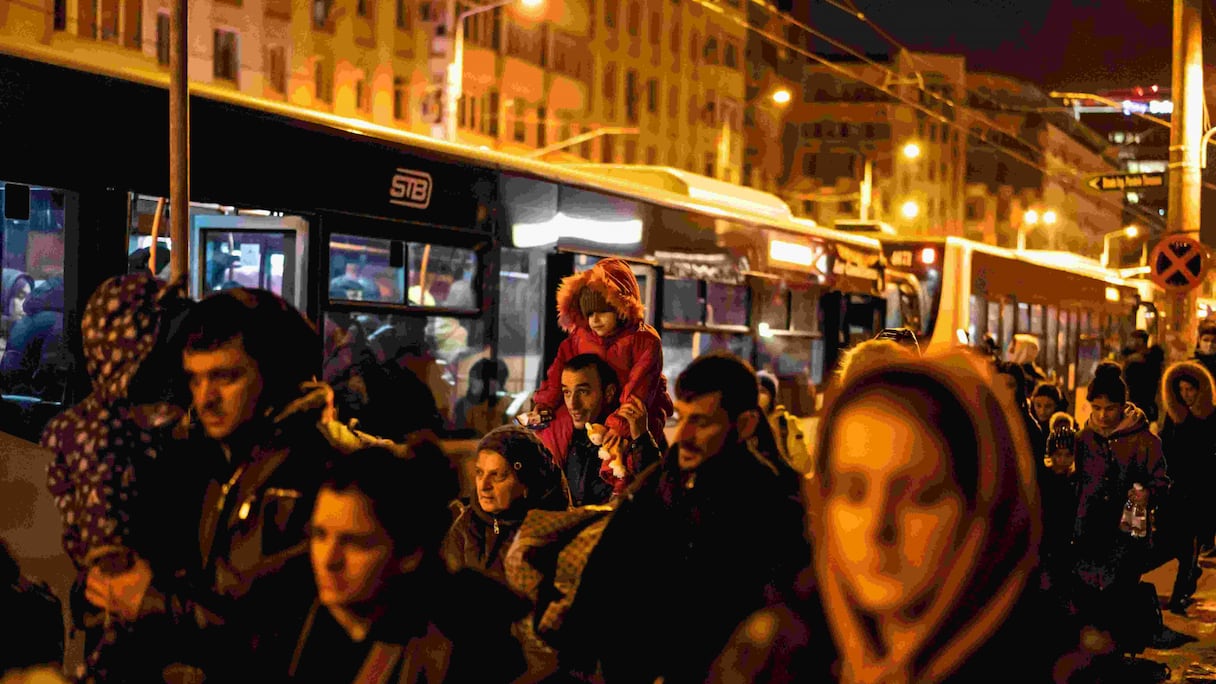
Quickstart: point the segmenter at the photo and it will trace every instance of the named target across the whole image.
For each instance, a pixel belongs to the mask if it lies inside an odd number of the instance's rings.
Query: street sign
[[[1167,235],[1161,239],[1149,256],[1150,276],[1152,281],[1162,288],[1174,292],[1184,292],[1197,286],[1202,280],[1208,258],[1206,249],[1199,241],[1184,235]]]
[[[1120,191],[1165,187],[1166,183],[1166,174],[1162,172],[1148,173],[1114,174],[1096,176],[1089,178],[1085,183],[1092,189],[1102,191]]]

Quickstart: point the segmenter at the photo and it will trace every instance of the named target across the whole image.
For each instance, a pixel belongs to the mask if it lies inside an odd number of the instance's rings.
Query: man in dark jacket
[[[1128,400],[1143,411],[1150,423],[1158,420],[1158,409],[1157,396],[1164,367],[1165,358],[1164,351],[1159,345],[1149,345],[1149,334],[1143,330],[1136,330],[1131,335],[1129,346],[1122,351],[1123,376],[1128,388]]]
[[[174,454],[184,476],[177,479],[183,492],[206,491],[194,510],[198,528],[175,531],[198,539],[197,555],[174,573],[154,572],[142,558],[130,570],[113,576],[90,570],[85,598],[145,629],[176,635],[165,641],[180,650],[157,652],[155,656],[203,671],[209,679],[234,681],[239,675],[227,669],[237,665],[224,655],[242,621],[236,618],[242,600],[259,580],[275,574],[274,587],[286,597],[296,595],[310,584],[305,530],[317,488],[332,454],[352,451],[362,446],[362,440],[332,420],[332,392],[323,384],[311,382],[319,356],[319,340],[311,324],[284,300],[264,290],[230,289],[200,302],[181,326],[185,349],[182,358],[197,421]]]
[[[679,420],[672,447],[664,459],[641,474],[634,496],[622,500],[585,569],[581,588],[557,647],[574,649],[562,655],[566,661],[586,659],[571,667],[591,669],[598,660],[608,681],[703,681],[716,654],[720,652],[734,628],[748,614],[791,586],[796,573],[810,562],[796,473],[747,448],[748,439],[768,426],[758,407],[758,385],[753,369],[734,355],[713,353],[696,358],[676,380],[676,414]]]

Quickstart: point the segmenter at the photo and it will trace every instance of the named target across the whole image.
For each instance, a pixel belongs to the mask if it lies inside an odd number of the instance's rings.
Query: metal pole
[[[171,261],[172,279],[185,278],[188,274],[189,230],[189,132],[188,69],[188,0],[176,0],[173,6],[170,35],[171,46],[170,58],[170,237],[172,242]]]
[[[448,69],[444,107],[444,123],[445,139],[450,142],[457,142],[458,123],[457,119],[459,100],[462,95],[464,24],[468,15],[459,12],[457,3],[453,0],[452,4],[454,16],[452,61]]]
[[[868,221],[870,213],[872,199],[873,179],[873,167],[874,163],[872,159],[866,157],[863,170],[863,177],[860,189],[860,212],[859,217],[861,221]]]
[[[1173,69],[1172,90],[1175,106],[1171,118],[1170,156],[1168,186],[1167,233],[1174,234],[1199,230],[1202,180],[1200,162],[1204,106],[1202,44],[1202,0],[1174,0],[1173,25]],[[1197,304],[1198,288],[1193,289],[1171,298],[1171,309],[1167,318],[1167,328],[1181,339],[1188,353],[1195,346],[1197,329],[1193,326]]]

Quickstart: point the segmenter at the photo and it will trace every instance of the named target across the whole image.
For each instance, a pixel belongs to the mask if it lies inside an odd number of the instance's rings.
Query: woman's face
[[[1199,391],[1196,385],[1186,380],[1180,380],[1178,384],[1178,389],[1179,397],[1184,405],[1189,408],[1193,406],[1198,397]]]
[[[526,489],[518,478],[510,463],[498,452],[483,450],[478,453],[474,472],[478,498],[482,508],[486,513],[497,514],[507,510],[517,501],[527,495]]]
[[[1091,414],[1090,419],[1098,429],[1109,432],[1117,428],[1123,416],[1125,403],[1121,402],[1114,402],[1104,396],[1097,396],[1091,402]]]
[[[963,497],[951,475],[945,444],[936,426],[926,425],[892,397],[882,394],[872,394],[839,413],[828,448],[824,525],[826,550],[838,564],[843,580],[863,609],[873,612],[893,612],[920,598],[938,574],[947,566],[956,544],[965,508]]]
[[[1051,416],[1057,411],[1057,404],[1051,397],[1045,396],[1035,396],[1032,400],[1032,405],[1035,416],[1039,423],[1046,426]]]

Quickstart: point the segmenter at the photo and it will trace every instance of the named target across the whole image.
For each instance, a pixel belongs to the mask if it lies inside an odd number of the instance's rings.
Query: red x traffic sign
[[[1177,292],[1187,291],[1197,286],[1203,278],[1208,259],[1206,248],[1196,239],[1182,235],[1170,235],[1162,238],[1149,256],[1150,276],[1154,283],[1167,290]]]

